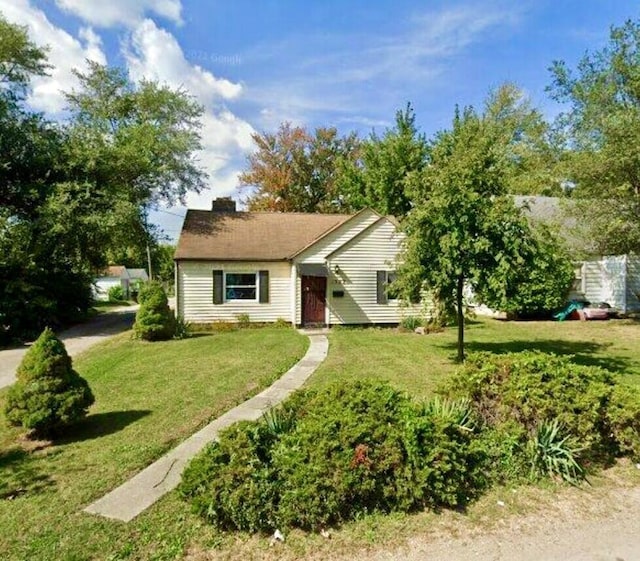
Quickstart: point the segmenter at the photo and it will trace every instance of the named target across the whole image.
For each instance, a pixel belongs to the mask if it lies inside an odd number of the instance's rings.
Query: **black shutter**
[[[377,304],[387,304],[386,283],[386,271],[382,271],[376,271],[377,277],[377,283],[376,287],[377,291]]]
[[[269,303],[269,270],[260,270],[259,273],[259,303]]]
[[[213,278],[213,304],[222,304],[224,300],[223,295],[223,270],[212,270]]]

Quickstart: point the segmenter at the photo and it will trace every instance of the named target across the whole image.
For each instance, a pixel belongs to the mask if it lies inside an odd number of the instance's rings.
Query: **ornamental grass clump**
[[[56,434],[65,427],[85,417],[88,409],[94,402],[94,397],[88,384],[72,367],[72,362],[64,346],[51,329],[46,328],[25,355],[17,371],[17,382],[9,388],[5,405],[5,416],[10,424],[28,429],[36,436],[48,436]]]
[[[133,331],[138,338],[149,341],[154,341],[167,340],[173,338],[176,333],[176,320],[168,304],[168,299],[164,290],[160,284],[156,282],[150,282],[141,287],[138,298],[140,307],[137,313]]]

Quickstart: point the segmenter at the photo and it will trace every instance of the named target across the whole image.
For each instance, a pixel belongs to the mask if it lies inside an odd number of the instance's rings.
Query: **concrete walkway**
[[[310,340],[310,347],[302,359],[270,387],[224,414],[190,437],[178,446],[119,487],[85,508],[85,512],[123,521],[129,521],[149,507],[179,484],[182,472],[187,462],[209,443],[217,438],[220,431],[238,421],[245,420],[256,420],[262,416],[264,412],[282,401],[302,385],[326,357],[328,349],[328,341],[325,335],[306,332]]]
[[[134,321],[138,305],[134,306],[121,307],[98,315],[86,322],[75,326],[59,334],[60,339],[64,342],[69,356],[74,357],[96,344],[114,335],[130,328]],[[16,370],[28,349],[27,345],[14,349],[0,350],[0,388],[11,385],[15,380]]]

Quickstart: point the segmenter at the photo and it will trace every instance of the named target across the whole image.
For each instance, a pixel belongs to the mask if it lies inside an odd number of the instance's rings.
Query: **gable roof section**
[[[391,216],[380,216],[378,219],[367,226],[353,237],[335,249],[325,257],[329,259],[340,253],[349,247],[359,239],[364,236],[384,222],[388,222],[392,224],[397,233],[401,232],[399,223],[395,217]]]
[[[299,258],[306,252],[315,246],[319,242],[322,240],[328,241],[331,233],[338,231],[343,227],[348,230],[350,223],[356,222],[358,218],[360,218],[367,214],[369,214],[377,220],[380,216],[376,211],[369,207],[365,207],[354,214],[349,216],[347,220],[341,223],[337,224],[332,228],[326,232],[320,237],[310,243],[306,246],[301,248],[290,256],[293,258]],[[352,237],[358,234],[355,232]],[[344,245],[341,242],[340,245]]]
[[[274,261],[285,260],[307,247],[350,219],[354,215],[334,214],[247,212],[231,212],[227,213],[188,209],[175,254],[175,260],[199,260]]]

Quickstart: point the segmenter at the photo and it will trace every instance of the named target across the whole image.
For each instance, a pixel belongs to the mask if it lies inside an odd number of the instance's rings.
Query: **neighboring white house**
[[[631,254],[611,256],[591,256],[586,259],[575,261],[575,279],[569,299],[586,299],[593,305],[605,302],[618,311],[624,313],[640,311],[640,256]],[[576,213],[565,207],[569,205],[571,200],[564,202],[555,197],[522,196],[515,198],[517,205],[523,207],[534,221],[544,222],[556,227],[574,249],[589,252],[589,240],[581,239],[585,237],[585,228],[578,227]]]
[[[108,290],[114,286],[121,286],[125,299],[131,298],[131,290],[135,282],[145,282],[149,280],[147,273],[144,269],[127,268],[123,266],[110,266],[103,271],[102,275],[96,278],[93,284],[93,296],[95,300],[102,301],[108,300]]]
[[[409,309],[387,295],[387,284],[393,279],[397,256],[401,249],[403,235],[392,218],[381,216],[369,208],[352,215],[254,212],[236,212],[234,202],[227,198],[214,200],[212,211],[191,210],[187,213],[175,254],[177,311],[186,321],[201,323],[220,321],[237,321],[240,314],[246,314],[254,322],[273,322],[280,319],[299,325],[374,324],[398,324]],[[411,312],[420,311],[416,305]]]

